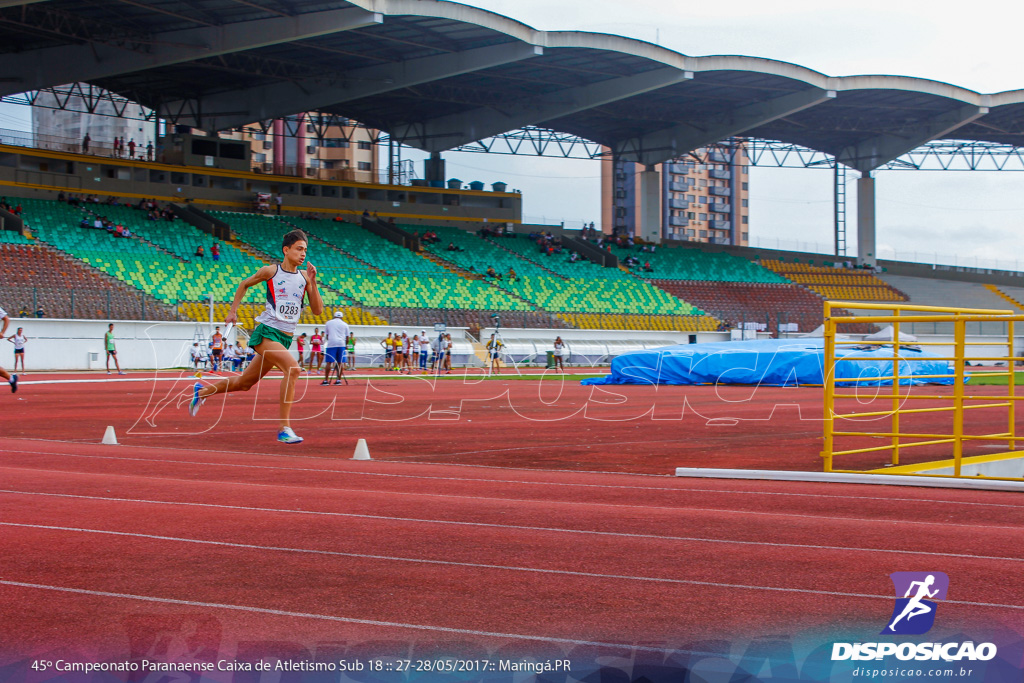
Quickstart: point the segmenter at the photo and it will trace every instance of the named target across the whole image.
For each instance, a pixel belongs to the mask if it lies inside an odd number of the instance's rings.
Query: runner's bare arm
[[[323,314],[323,304],[316,280],[317,270],[313,264],[308,263],[305,271],[306,283],[306,291],[310,304],[311,311],[314,315],[319,316]]]
[[[237,290],[229,312],[225,319],[224,323],[232,324],[237,322],[237,310],[241,303],[248,289],[260,283],[271,279],[276,272],[277,267],[273,265],[265,265],[258,270],[255,274],[247,278],[241,282]]]

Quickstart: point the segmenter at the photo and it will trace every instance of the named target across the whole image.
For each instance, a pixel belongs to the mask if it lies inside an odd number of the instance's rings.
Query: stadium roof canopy
[[[578,32],[542,32],[498,14],[441,0],[0,0],[0,94],[7,95],[74,82],[89,82],[146,105],[172,121],[213,131],[311,110],[337,114],[389,132],[394,138],[427,151],[441,151],[528,125],[544,126],[606,144],[623,158],[651,165],[734,135],[778,140],[824,151],[860,171],[871,170],[935,138],[1024,145],[1024,91],[982,94],[942,82],[899,76],[831,77],[791,63],[740,56],[690,57],[652,44],[618,36]]]

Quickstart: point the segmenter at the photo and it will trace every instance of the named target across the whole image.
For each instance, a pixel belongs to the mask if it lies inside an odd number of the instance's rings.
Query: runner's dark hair
[[[286,234],[283,238],[282,248],[286,249],[293,245],[296,241],[306,241],[308,245],[307,235],[301,230],[296,229]]]

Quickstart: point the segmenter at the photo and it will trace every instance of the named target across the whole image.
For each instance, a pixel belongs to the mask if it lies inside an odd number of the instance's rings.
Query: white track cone
[[[116,445],[118,444],[114,428],[113,426],[107,426],[104,434],[101,443],[107,445]]]
[[[352,459],[359,460],[371,460],[366,441],[365,439],[359,439]]]

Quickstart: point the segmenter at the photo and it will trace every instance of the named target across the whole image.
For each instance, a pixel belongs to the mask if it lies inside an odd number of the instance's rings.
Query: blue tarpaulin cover
[[[704,384],[737,384],[783,386],[795,386],[803,384],[823,384],[824,340],[820,338],[743,341],[676,345],[627,353],[613,359],[610,374],[604,377],[583,380],[583,385],[624,384],[654,384],[677,385]],[[836,357],[856,356],[867,360],[838,360],[835,378],[879,378],[879,380],[841,383],[850,386],[883,386],[892,384],[892,347],[860,347],[840,345],[836,347]],[[900,347],[900,385],[954,384],[954,377],[918,379],[912,376],[953,374],[953,363],[932,359],[936,354],[914,348]]]

